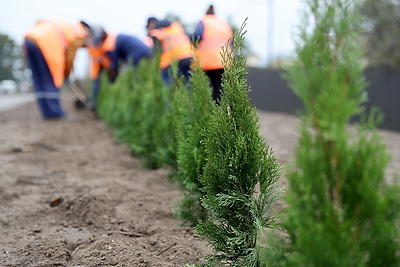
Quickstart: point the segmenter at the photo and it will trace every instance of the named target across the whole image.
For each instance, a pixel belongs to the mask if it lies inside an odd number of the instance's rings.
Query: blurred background
[[[210,4],[214,5],[216,14],[228,21],[233,28],[239,28],[247,17],[246,53],[249,70],[249,83],[253,89],[257,107],[274,111],[294,112],[300,104],[281,78],[281,67],[290,62],[295,53],[297,30],[301,23],[306,0],[199,0],[193,1],[183,0],[167,1],[155,0],[143,1],[121,0],[30,0],[0,0],[0,94],[10,94],[14,92],[26,92],[31,90],[31,81],[30,72],[26,67],[21,46],[24,35],[34,24],[37,20],[52,17],[60,17],[72,20],[84,20],[91,24],[101,24],[108,32],[125,33],[144,38],[146,33],[145,26],[148,17],[153,16],[162,19],[166,17],[180,21],[189,33],[193,32],[195,26],[204,14]],[[370,82],[369,93],[373,104],[392,110],[385,112],[387,122],[394,113],[392,105],[399,105],[390,100],[397,97],[400,91],[397,87],[400,80],[398,73],[400,66],[400,0],[359,0],[364,18],[362,35],[358,37],[365,45],[366,50],[365,61],[367,68],[367,78]],[[89,71],[89,59],[86,49],[79,49],[75,62],[75,76],[80,79],[86,79]],[[275,94],[271,104],[265,94]],[[400,128],[400,120],[393,118],[399,125],[394,128]],[[271,91],[264,90],[267,83]],[[265,70],[273,70],[276,72],[265,72]],[[273,107],[279,103],[280,107]]]
[[[0,30],[2,41],[7,36],[14,45],[20,46],[27,30],[39,19],[51,17],[60,17],[72,20],[84,20],[90,23],[100,24],[107,30],[111,32],[132,34],[140,38],[146,36],[145,27],[148,16],[154,16],[161,19],[166,17],[180,20],[188,32],[193,32],[197,23],[205,13],[209,5],[213,3],[217,15],[226,20],[234,27],[240,27],[244,20],[248,17],[246,38],[248,43],[249,62],[250,66],[264,67],[276,60],[291,54],[294,48],[292,37],[293,31],[298,23],[301,0],[287,0],[283,1],[273,0],[205,0],[189,1],[185,0],[167,1],[156,0],[146,1],[116,0],[112,1],[106,0],[87,0],[83,1],[75,0],[35,0],[31,1],[21,0],[8,1],[0,0]],[[82,76],[87,75],[88,70],[87,53],[81,48],[76,60],[75,69],[77,75]],[[0,80],[6,78],[1,76]]]

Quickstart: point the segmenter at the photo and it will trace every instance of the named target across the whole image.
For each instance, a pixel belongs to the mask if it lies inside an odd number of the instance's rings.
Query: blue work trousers
[[[64,116],[64,112],[60,104],[60,89],[55,86],[51,73],[42,53],[35,43],[29,40],[25,40],[25,44],[27,60],[32,73],[32,75],[37,102],[43,118],[48,119],[60,117]]]

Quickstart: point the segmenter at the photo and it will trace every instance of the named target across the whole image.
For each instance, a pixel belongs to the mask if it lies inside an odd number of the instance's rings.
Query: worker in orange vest
[[[197,45],[196,56],[201,68],[204,70],[208,77],[211,85],[213,89],[212,94],[213,99],[218,103],[220,101],[222,90],[222,76],[224,72],[221,53],[223,46],[228,45],[228,50],[231,46],[233,37],[233,33],[229,24],[215,15],[214,9],[213,5],[210,5],[205,15],[198,24],[194,32],[191,37],[191,40]]]
[[[117,76],[120,63],[122,61],[136,67],[142,59],[148,57],[150,54],[150,47],[143,41],[134,36],[123,34],[108,33],[100,26],[95,25],[90,28],[90,37],[87,45],[91,59],[91,77],[94,81],[94,87],[93,85],[91,104],[93,109],[95,109],[96,101],[100,86],[100,75],[103,70],[107,71],[110,81],[114,82]]]
[[[32,72],[32,76],[38,105],[44,119],[51,119],[64,118],[65,114],[60,103],[60,90],[64,81],[69,75],[73,67],[73,63],[77,49],[84,46],[89,26],[83,22],[72,22],[57,18],[40,20],[26,33],[25,38],[24,45],[27,61]]]
[[[153,39],[155,47],[159,47],[161,49],[160,62],[161,73],[164,81],[167,85],[171,83],[171,65],[173,61],[177,61],[178,65],[178,76],[184,76],[186,83],[189,79],[190,75],[190,68],[193,58],[193,52],[191,46],[190,40],[188,36],[181,25],[177,21],[172,22],[167,19],[160,21],[154,17],[150,17],[146,26],[148,33]]]

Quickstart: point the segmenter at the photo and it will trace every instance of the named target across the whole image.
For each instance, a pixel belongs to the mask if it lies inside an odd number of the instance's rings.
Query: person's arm
[[[202,36],[204,31],[204,26],[203,22],[200,21],[197,25],[195,30],[192,35],[189,35],[190,38],[192,42],[193,43],[195,44],[201,41],[202,40]]]
[[[79,48],[84,46],[84,40],[80,38],[78,38],[70,44],[67,48],[65,52],[65,65],[64,74],[66,78],[70,75],[70,73],[73,68],[73,64],[76,54],[76,52]]]
[[[118,55],[116,51],[110,51],[106,53],[107,55],[111,60],[111,62],[110,66],[107,71],[108,71],[109,78],[110,82],[115,82],[116,79],[118,75],[119,61]]]
[[[158,29],[153,29],[149,31],[149,36],[152,38],[153,42],[153,47],[151,52],[150,55],[153,56],[155,55],[162,50],[161,46],[161,42],[166,38],[165,34],[162,30]]]
[[[91,108],[95,108],[96,106],[98,95],[100,88],[101,82],[101,78],[102,68],[100,68],[97,76],[93,81],[92,92],[90,102]]]

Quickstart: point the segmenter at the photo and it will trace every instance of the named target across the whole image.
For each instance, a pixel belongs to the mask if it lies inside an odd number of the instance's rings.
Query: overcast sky
[[[204,14],[209,4],[213,4],[217,15],[232,22],[237,26],[241,25],[246,18],[248,18],[245,36],[252,50],[260,59],[261,64],[266,64],[268,60],[292,54],[294,49],[293,36],[299,23],[299,16],[304,0],[186,0],[149,0],[145,1],[123,0],[0,0],[0,32],[8,34],[18,43],[22,43],[24,34],[38,19],[52,17],[61,17],[73,20],[85,20],[89,23],[95,23],[103,25],[106,30],[118,33],[132,34],[140,38],[145,36],[145,26],[147,17],[152,16],[163,18],[169,13],[177,14],[184,22],[192,27]],[[269,34],[272,25],[272,35]]]

